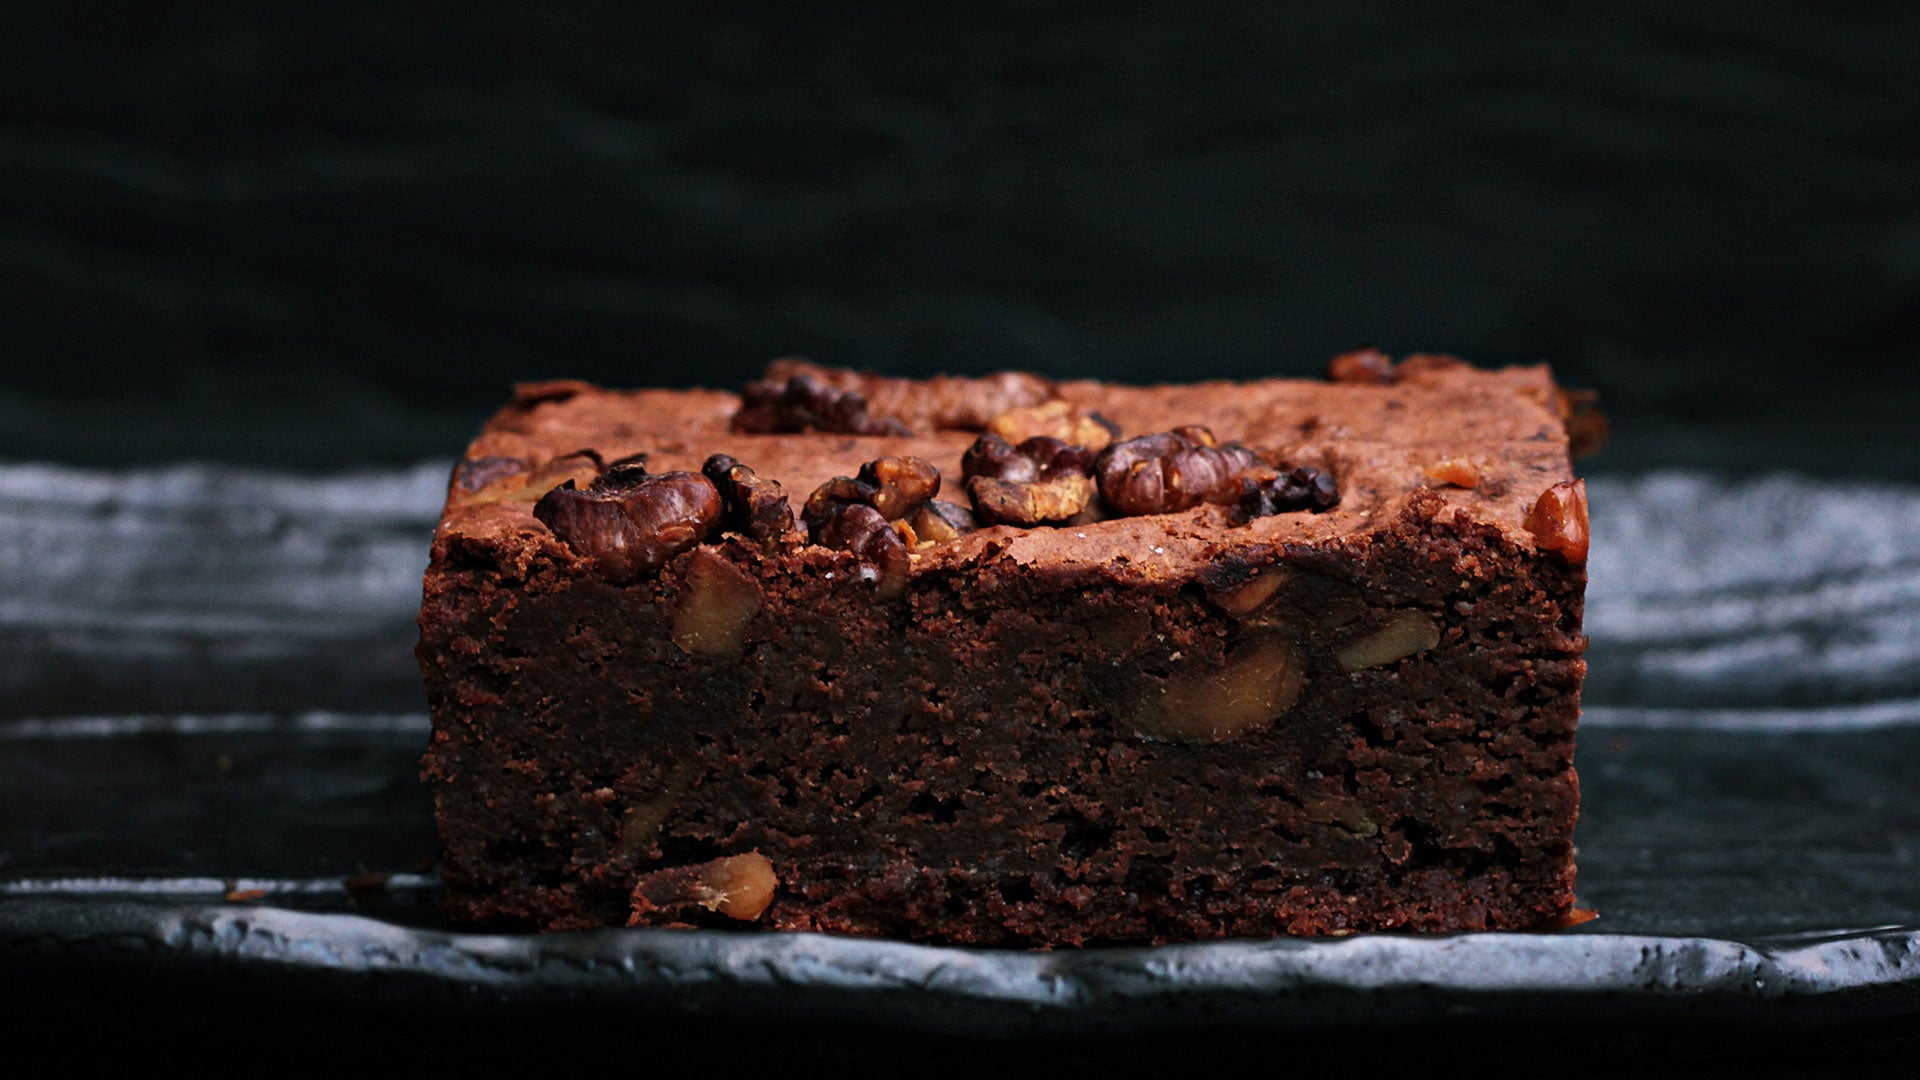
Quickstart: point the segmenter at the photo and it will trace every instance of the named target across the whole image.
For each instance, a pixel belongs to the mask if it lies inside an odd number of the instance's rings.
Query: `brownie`
[[[423,771],[434,787],[451,916],[465,923],[551,930],[623,925],[753,926],[1001,946],[1154,943],[1234,936],[1561,927],[1571,918],[1587,508],[1569,461],[1569,418],[1586,416],[1539,366],[1483,372],[1449,358],[1355,354],[1335,360],[1331,378],[1137,387],[1018,374],[911,381],[781,360],[741,392],[602,389],[572,381],[521,386],[456,467],[426,576],[419,651],[434,723]]]

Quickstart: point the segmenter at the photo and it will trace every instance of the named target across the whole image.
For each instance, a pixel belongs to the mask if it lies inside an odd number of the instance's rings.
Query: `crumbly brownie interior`
[[[1446,365],[1380,386],[1279,381],[1148,388],[1065,382],[1051,392],[1135,435],[1199,422],[1277,462],[1326,468],[1340,480],[1336,509],[1242,520],[1223,505],[1062,525],[986,527],[916,552],[903,589],[881,597],[861,556],[811,543],[775,551],[724,533],[635,580],[605,581],[534,516],[530,496],[642,451],[651,470],[694,470],[718,451],[783,484],[794,500],[876,458],[913,454],[937,465],[950,494],[973,431],[941,429],[907,383],[883,383],[906,433],[738,432],[739,396],[705,391],[616,393],[567,383],[531,388],[487,427],[456,476],[428,579],[420,654],[436,722],[425,770],[435,783],[452,913],[465,921],[521,928],[730,921],[723,905],[642,904],[650,876],[757,852],[778,884],[754,925],[1017,947],[1393,929],[1538,928],[1562,924],[1572,908],[1573,747],[1581,678],[1583,566],[1541,540],[1533,514],[1544,492],[1571,479],[1558,392],[1543,368],[1488,372]]]

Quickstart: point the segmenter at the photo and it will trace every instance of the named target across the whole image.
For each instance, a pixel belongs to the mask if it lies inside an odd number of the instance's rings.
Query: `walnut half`
[[[576,554],[588,559],[595,572],[610,582],[623,583],[656,573],[672,558],[704,541],[716,526],[722,510],[719,493],[712,482],[700,474],[687,472],[647,473],[642,463],[618,461],[583,490],[571,479],[545,494],[534,507],[534,515]]]
[[[1238,444],[1218,445],[1210,430],[1194,425],[1114,443],[1101,452],[1093,465],[1101,496],[1109,506],[1126,516],[1178,512],[1203,503],[1232,504],[1241,497],[1240,476],[1268,465],[1252,450]]]
[[[962,469],[977,517],[988,523],[1028,526],[1065,521],[1089,507],[1096,489],[1089,473],[1094,453],[1085,446],[1071,445],[1045,434],[1028,438],[1015,446],[993,433],[979,437],[963,458]]]

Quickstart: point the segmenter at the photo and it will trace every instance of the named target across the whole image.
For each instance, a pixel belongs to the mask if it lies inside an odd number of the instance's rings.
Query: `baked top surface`
[[[1114,420],[1126,438],[1202,423],[1224,442],[1242,442],[1276,465],[1318,467],[1334,472],[1342,503],[1326,513],[1282,513],[1237,526],[1219,506],[1057,527],[991,526],[914,555],[915,572],[995,558],[1068,570],[1084,568],[1150,579],[1170,577],[1241,547],[1330,543],[1371,532],[1417,491],[1433,490],[1449,504],[1529,545],[1523,522],[1541,490],[1572,477],[1558,389],[1545,365],[1486,371],[1461,366],[1410,373],[1395,384],[1374,386],[1287,379],[1136,386],[1074,380],[1056,385],[1059,398]],[[730,430],[740,395],[716,390],[611,390],[569,382],[524,388],[514,403],[492,418],[466,453],[467,462],[510,458],[531,471],[587,448],[609,461],[644,451],[650,471],[698,470],[710,454],[726,453],[784,486],[796,510],[817,486],[879,457],[909,455],[925,458],[943,473],[941,497],[964,503],[959,461],[978,433],[964,430],[918,430],[911,436],[856,436],[830,433],[750,434]],[[538,545],[549,535],[531,511],[540,491],[529,488],[516,497],[493,497],[488,491],[517,484],[510,478],[476,494],[454,489],[440,527],[445,534]],[[1470,461],[1482,476],[1472,490],[1438,484],[1425,471],[1441,460]]]

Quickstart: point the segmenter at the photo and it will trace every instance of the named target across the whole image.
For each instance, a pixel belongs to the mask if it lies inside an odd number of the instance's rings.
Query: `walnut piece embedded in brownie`
[[[572,382],[528,388],[486,426],[456,471],[426,577],[419,651],[435,725],[423,767],[434,786],[452,915],[466,923],[538,928],[687,924],[772,927],[1004,946],[1166,942],[1232,936],[1560,926],[1573,910],[1574,748],[1581,680],[1586,501],[1569,468],[1566,400],[1544,367],[1480,371],[1448,358],[1368,355],[1337,365],[1342,379],[1134,387],[1018,375],[912,382],[784,360],[752,392],[604,390]]]

